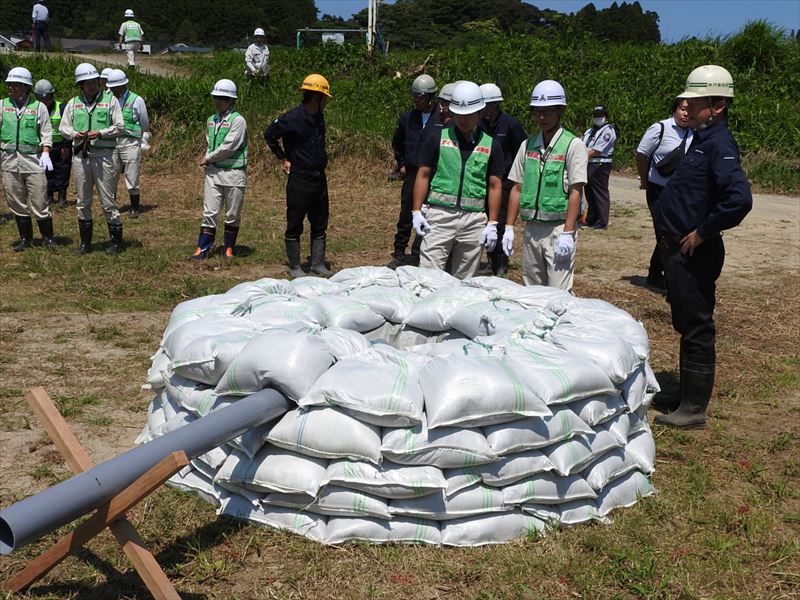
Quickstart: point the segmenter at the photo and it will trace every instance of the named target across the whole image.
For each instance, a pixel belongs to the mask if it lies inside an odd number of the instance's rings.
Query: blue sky
[[[660,17],[660,28],[663,41],[670,42],[693,36],[701,37],[727,35],[739,31],[745,23],[751,20],[764,19],[788,31],[800,29],[800,0],[639,0],[644,10],[657,12]],[[316,5],[321,15],[325,13],[347,17],[368,6],[367,0],[316,0]],[[548,8],[565,13],[576,12],[589,2],[582,0],[529,0],[540,9]],[[594,0],[594,6],[599,9],[606,8],[612,4],[612,0]],[[394,0],[384,0],[390,3]]]

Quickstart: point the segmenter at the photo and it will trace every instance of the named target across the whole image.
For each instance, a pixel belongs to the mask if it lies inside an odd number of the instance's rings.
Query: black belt
[[[303,177],[316,179],[321,178],[325,176],[325,171],[315,171],[301,170],[291,169],[290,173]]]
[[[684,236],[677,235],[671,234],[658,234],[658,241],[661,243],[679,245]]]

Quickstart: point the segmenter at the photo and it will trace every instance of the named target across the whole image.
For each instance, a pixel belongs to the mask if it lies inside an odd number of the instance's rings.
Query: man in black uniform
[[[685,91],[678,97],[687,99],[690,124],[696,131],[692,144],[681,164],[662,192],[654,215],[659,249],[664,266],[674,329],[680,334],[680,385],[677,395],[658,394],[652,403],[655,409],[669,414],[656,416],[655,423],[676,428],[704,427],[715,376],[715,283],[722,270],[725,252],[721,232],[739,224],[753,206],[749,181],[741,167],[738,146],[728,127],[727,114],[733,98],[733,83],[730,73],[718,65],[704,65],[693,70],[687,79]]]
[[[501,208],[498,216],[497,239],[503,239],[508,208],[509,195],[514,183],[508,179],[510,170],[521,144],[527,140],[528,136],[522,124],[515,118],[500,110],[500,104],[503,100],[502,92],[495,83],[484,83],[480,88],[486,105],[482,112],[481,126],[489,135],[501,145],[505,162],[505,167],[502,182]],[[509,258],[504,252],[501,244],[497,244],[493,250],[487,253],[489,257],[492,272],[495,276],[503,277],[507,271]]]
[[[411,237],[412,225],[412,217],[413,187],[419,165],[419,153],[424,140],[431,131],[440,132],[441,124],[435,101],[437,89],[434,79],[430,75],[424,74],[417,77],[412,83],[411,94],[414,108],[400,115],[392,140],[392,146],[398,170],[403,178],[400,208],[396,229],[392,259],[387,265],[391,269],[407,264],[418,265],[422,238],[416,235],[412,246],[410,259],[406,258],[405,251]]]
[[[303,221],[307,216],[310,226],[311,248],[311,272],[326,277],[332,275],[325,262],[326,233],[329,215],[329,202],[326,176],[327,156],[325,145],[325,124],[323,111],[331,95],[328,81],[320,74],[311,74],[305,78],[300,88],[303,92],[302,102],[299,106],[275,119],[264,131],[264,139],[271,150],[282,162],[282,169],[288,176],[286,191],[287,201],[287,225],[285,233],[285,244],[290,276],[299,278],[305,274],[301,267],[300,256],[300,239],[303,232]]]

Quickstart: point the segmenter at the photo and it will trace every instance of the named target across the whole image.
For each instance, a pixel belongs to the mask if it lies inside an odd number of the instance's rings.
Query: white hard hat
[[[222,97],[226,97],[234,99],[238,99],[237,88],[234,82],[229,79],[221,79],[216,82],[211,93],[212,96]]]
[[[252,35],[257,36],[264,36],[266,35],[264,29],[260,28],[256,28],[254,34]]]
[[[6,83],[12,83],[12,82],[25,84],[29,86],[33,86],[32,76],[29,70],[23,67],[14,67],[9,72],[5,80]]]
[[[483,96],[485,102],[498,102],[503,101],[502,93],[500,89],[496,84],[492,83],[485,83],[480,86],[480,89]]]
[[[449,102],[452,100],[452,92],[455,87],[455,83],[448,83],[441,87],[438,97],[440,99]]]
[[[567,106],[566,94],[561,84],[553,80],[543,80],[536,85],[532,92],[530,103],[530,107]]]
[[[716,65],[703,65],[693,70],[689,75],[686,81],[685,87],[685,91],[676,98],[682,99],[702,97],[727,97],[731,98],[734,96],[733,81],[731,74],[724,68]]]
[[[107,87],[110,88],[123,86],[128,84],[128,79],[124,71],[120,69],[112,69],[108,76]]]
[[[411,87],[411,93],[415,95],[436,93],[437,89],[437,86],[434,79],[430,75],[422,74],[415,78]]]
[[[37,81],[34,87],[34,94],[37,96],[44,96],[55,93],[54,85],[48,80],[42,79]]]
[[[102,79],[108,79],[110,74],[112,73],[114,69],[110,67],[107,67],[101,70],[100,77]]]
[[[126,9],[124,15],[125,18],[134,18],[135,16],[133,9]]]
[[[479,86],[475,83],[470,81],[463,81],[456,86],[452,93],[452,98],[450,104],[450,110],[453,114],[462,115],[467,115],[475,113],[485,108],[485,102]]]
[[[86,63],[80,63],[75,69],[75,82],[78,83],[85,81],[99,78],[99,75],[96,69],[92,64]]]

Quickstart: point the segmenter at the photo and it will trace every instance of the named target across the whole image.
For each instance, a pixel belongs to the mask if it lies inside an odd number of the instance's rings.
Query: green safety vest
[[[136,21],[130,20],[123,23],[124,31],[123,39],[125,43],[132,42],[140,42],[142,39],[141,30],[139,25]]]
[[[140,123],[133,120],[134,115],[133,108],[133,104],[139,96],[134,93],[129,91],[125,102],[122,108],[122,113],[125,126],[125,136],[135,138],[142,138],[142,128]]]
[[[59,129],[62,118],[62,103],[56,100],[54,103],[54,107],[49,116],[52,128],[52,140],[53,144],[59,143],[63,141],[63,137],[61,134]]]
[[[207,121],[207,133],[208,153],[215,151],[222,143],[230,131],[231,124],[236,117],[241,116],[239,113],[234,111],[225,117],[217,129],[214,114]],[[244,169],[247,165],[247,140],[231,157],[224,160],[213,163],[217,168],[238,169]]]
[[[18,116],[16,106],[10,97],[2,100],[2,121],[0,121],[0,148],[6,152],[19,152],[23,154],[38,154],[41,140],[38,123],[38,115],[39,101],[30,97],[29,100]]]
[[[99,130],[107,128],[111,126],[111,114],[110,107],[113,95],[110,91],[106,90],[100,94],[91,112],[88,109],[82,97],[78,96],[73,99],[73,127],[76,132]],[[106,138],[100,137],[93,144],[93,148],[116,148],[116,140],[112,138]]]
[[[561,134],[552,146],[549,156],[545,156],[545,160],[542,164],[542,147],[535,145],[538,137],[529,137],[526,148],[520,204],[520,216],[525,221],[535,220],[540,221],[562,221],[566,219],[568,203],[568,193],[564,191],[563,180],[568,147],[576,136],[563,128]]]
[[[428,200],[429,204],[453,208],[457,207],[469,212],[482,212],[485,208],[487,189],[487,174],[492,138],[484,131],[467,161],[463,161],[454,128],[444,128],[441,134],[438,161],[435,174],[431,182]]]

